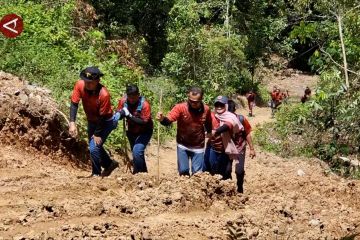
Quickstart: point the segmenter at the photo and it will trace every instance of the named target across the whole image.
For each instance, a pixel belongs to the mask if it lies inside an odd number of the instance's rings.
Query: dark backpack
[[[243,125],[244,123],[244,116],[240,114],[241,115],[238,115],[240,123]]]
[[[245,117],[243,115],[239,114],[238,117],[239,120],[242,125],[244,125],[244,123]],[[246,139],[246,133],[244,129],[242,132],[241,130],[241,134],[244,140]]]

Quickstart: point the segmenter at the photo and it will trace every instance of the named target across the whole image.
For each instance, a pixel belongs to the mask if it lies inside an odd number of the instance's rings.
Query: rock
[[[4,225],[11,225],[13,222],[13,220],[11,219],[5,219],[3,222]]]
[[[97,225],[94,225],[93,229],[97,231],[100,231],[102,229],[101,226]]]
[[[316,226],[318,226],[320,224],[320,220],[316,219],[313,219],[309,221],[309,225]]]
[[[20,236],[16,236],[12,239],[17,240],[24,240],[27,238],[25,236],[19,235]]]
[[[297,175],[300,176],[304,176],[305,174],[305,172],[301,169],[300,168],[297,172]]]
[[[66,225],[62,226],[61,230],[62,228],[62,231],[67,231],[71,228],[70,227],[69,225]]]
[[[181,200],[183,197],[182,193],[178,192],[175,192],[172,196],[173,201],[177,202],[181,201]]]
[[[256,237],[259,235],[259,229],[255,227],[256,228],[248,229],[247,230],[247,231],[249,238]]]
[[[20,104],[24,105],[28,104],[28,100],[29,100],[28,96],[25,94],[22,93],[18,95],[18,96],[20,100]]]
[[[142,238],[140,239],[147,240],[151,240],[152,238],[150,236],[149,232],[146,230],[145,229],[142,233]]]

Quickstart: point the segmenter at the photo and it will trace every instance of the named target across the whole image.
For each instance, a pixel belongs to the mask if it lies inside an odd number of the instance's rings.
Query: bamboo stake
[[[123,146],[125,157],[125,161],[124,161],[126,168],[126,172],[130,171],[131,173],[131,162],[128,155],[127,141],[126,136],[126,123],[124,118],[123,121]]]
[[[157,146],[158,144],[157,151],[157,181],[159,185],[160,183],[160,129],[161,125],[159,121],[158,123],[157,136]],[[162,104],[163,90],[161,89],[160,93],[159,108],[159,112],[163,111],[162,110]]]

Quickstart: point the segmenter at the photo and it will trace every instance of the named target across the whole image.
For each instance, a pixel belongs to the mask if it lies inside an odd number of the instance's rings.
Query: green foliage
[[[79,72],[86,67],[92,65],[99,66],[105,75],[102,81],[107,87],[111,93],[113,104],[116,105],[119,98],[123,94],[125,83],[131,81],[136,81],[142,77],[142,74],[135,71],[129,70],[118,64],[118,57],[114,55],[104,55],[103,46],[105,35],[100,31],[95,28],[84,34],[83,38],[76,38],[72,31],[72,23],[73,25],[72,13],[75,7],[75,1],[68,1],[62,5],[52,4],[47,4],[47,1],[31,1],[19,0],[17,1],[8,1],[2,4],[0,11],[1,16],[11,12],[17,13],[23,17],[25,29],[21,36],[15,39],[6,39],[0,36],[0,52],[2,56],[0,60],[0,69],[14,74],[23,77],[32,83],[40,84],[46,86],[52,90],[52,94],[58,101],[60,106],[64,112],[68,112],[69,102],[69,98],[74,84],[78,77]],[[80,127],[85,134],[86,123],[83,111],[79,111],[79,117]],[[116,143],[121,136],[121,133],[112,134],[109,140],[110,144]],[[87,139],[84,134],[82,138]]]
[[[168,13],[174,3],[174,0],[164,0],[160,1],[156,0],[145,0],[123,1],[120,3],[116,0],[102,0],[104,1],[91,0],[90,2],[95,8],[96,12],[98,15],[99,26],[105,33],[108,39],[125,38],[132,39],[133,42],[136,39],[145,39],[147,44],[142,45],[142,51],[146,53],[145,60],[147,64],[142,66],[150,73],[159,68],[161,61],[167,50],[167,44],[165,27],[168,19]]]
[[[185,93],[186,88],[191,85],[198,85],[205,88],[207,100],[213,99],[215,95],[232,93],[242,85],[245,79],[243,73],[245,70],[246,60],[244,52],[246,41],[244,37],[233,33],[229,36],[226,35],[228,31],[224,24],[224,13],[227,5],[220,1],[209,1],[199,3],[195,1],[184,1],[178,0],[170,11],[170,20],[168,24],[168,33],[169,51],[163,60],[162,65],[165,74],[173,79],[181,92]],[[220,13],[218,17],[213,10],[214,8],[218,9]],[[206,24],[201,24],[201,22],[206,22]]]

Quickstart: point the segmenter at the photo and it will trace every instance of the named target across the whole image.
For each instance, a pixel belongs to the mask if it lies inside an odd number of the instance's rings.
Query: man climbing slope
[[[109,135],[114,128],[112,116],[113,113],[110,101],[110,95],[107,89],[100,83],[100,79],[104,74],[96,67],[89,67],[80,72],[80,80],[77,81],[75,85],[71,96],[70,117],[70,121],[69,132],[73,137],[77,137],[76,117],[80,100],[82,100],[82,104],[88,121],[88,137],[90,154],[92,165],[92,172],[91,176],[109,176],[113,170],[119,166],[118,162],[111,160],[103,145]],[[105,169],[102,171],[101,166]]]
[[[167,126],[171,125],[173,122],[177,121],[177,145],[178,171],[180,175],[190,175],[189,158],[191,158],[192,174],[202,171],[204,163],[205,129],[210,135],[212,127],[211,114],[209,107],[202,102],[203,96],[203,90],[198,87],[191,87],[188,92],[188,98],[186,102],[175,105],[165,118],[162,112],[157,113],[157,119],[162,125]]]
[[[151,115],[151,108],[149,103],[144,96],[140,96],[139,88],[135,85],[129,85],[126,89],[126,94],[123,98],[119,100],[116,116],[119,116],[114,120],[119,120],[126,117],[127,121],[127,130],[126,134],[130,144],[133,155],[133,167],[134,165],[133,173],[135,174],[141,172],[147,172],[147,168],[145,160],[145,149],[149,142],[152,136],[153,132],[153,123]]]

